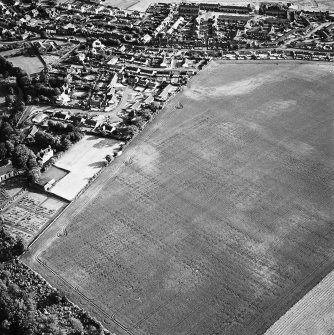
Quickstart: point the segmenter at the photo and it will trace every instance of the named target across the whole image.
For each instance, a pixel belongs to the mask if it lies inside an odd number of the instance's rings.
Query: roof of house
[[[34,124],[34,126],[32,126],[28,134],[28,136],[33,136],[39,131],[38,126],[37,128]]]
[[[14,169],[11,162],[9,162],[9,163],[3,166],[0,166],[0,176],[4,175],[14,170]]]

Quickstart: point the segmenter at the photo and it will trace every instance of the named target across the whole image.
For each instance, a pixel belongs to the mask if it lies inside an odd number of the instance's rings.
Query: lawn
[[[38,73],[43,70],[44,67],[39,58],[37,57],[18,56],[16,57],[10,57],[6,59],[10,62],[13,63],[14,66],[19,67],[25,70],[29,75],[31,74]]]
[[[49,180],[54,179],[56,182],[65,177],[68,173],[68,171],[66,171],[55,166],[51,166],[46,172],[42,173],[41,178],[45,180]]]
[[[226,65],[213,62],[191,81],[190,87],[177,96],[131,144],[120,158],[116,159],[78,200],[72,204],[25,256],[25,261],[53,284],[65,291],[73,301],[89,310],[116,334],[156,335],[214,335],[250,335],[261,334],[331,270],[334,264],[332,215],[333,201],[333,123],[332,90],[334,78],[329,71],[332,65],[306,64],[248,64]],[[57,236],[66,227],[66,238]],[[179,100],[184,109],[174,109]]]
[[[83,139],[68,150],[55,164],[56,167],[70,172],[54,185],[49,191],[68,200],[72,200],[88,182],[90,178],[94,176],[105,164],[105,155],[113,153],[113,149],[116,144],[120,143],[120,141],[88,135],[86,135]]]

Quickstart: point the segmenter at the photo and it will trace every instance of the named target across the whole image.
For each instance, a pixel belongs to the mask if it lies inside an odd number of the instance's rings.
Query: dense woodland
[[[111,333],[104,330],[100,323],[94,319],[90,317],[87,313],[70,303],[66,297],[58,291],[49,286],[42,278],[16,259],[24,250],[24,244],[22,240],[16,239],[2,229],[0,231],[0,335],[63,335],[68,334],[73,335],[77,334],[90,335],[106,335]]]

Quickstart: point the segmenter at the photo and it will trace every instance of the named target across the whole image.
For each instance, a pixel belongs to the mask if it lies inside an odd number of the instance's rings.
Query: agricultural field
[[[116,334],[161,335],[214,335],[249,335],[262,334],[284,313],[332,270],[334,264],[332,216],[333,172],[333,124],[332,89],[334,81],[331,65],[286,63],[282,64],[223,64],[214,61],[194,79],[131,144],[63,214],[24,256],[24,261],[54,285],[67,293],[72,300],[92,313]],[[184,107],[180,109],[174,108],[180,101]]]
[[[38,57],[37,57],[17,56],[15,57],[11,57],[7,58],[7,60],[17,67],[20,67],[26,71],[29,75],[31,74],[38,73],[43,70],[44,67],[42,63]]]
[[[334,271],[333,271],[309,292],[299,301],[282,317],[272,326],[268,330],[264,335],[289,335],[293,334],[300,335],[329,335],[333,333],[334,325]]]
[[[55,163],[55,167],[68,171],[69,173],[62,175],[60,180],[50,190],[50,192],[68,200],[72,200],[88,183],[91,178],[105,165],[105,158],[107,154],[113,154],[113,149],[121,142],[116,140],[87,135],[84,138],[74,145]],[[60,171],[60,175],[64,172]]]

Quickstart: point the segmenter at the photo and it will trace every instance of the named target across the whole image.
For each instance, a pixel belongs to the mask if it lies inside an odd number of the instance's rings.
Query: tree
[[[14,125],[16,125],[18,122],[21,116],[21,112],[13,112],[10,117],[10,122]]]
[[[6,95],[5,100],[6,107],[7,106],[9,107],[12,106],[15,100],[13,95]]]
[[[18,256],[23,252],[25,247],[24,243],[21,239],[17,239],[15,238],[10,234],[2,228],[0,230],[0,262],[4,262],[12,259],[17,256]]]
[[[9,156],[11,156],[13,152],[15,147],[12,141],[10,140],[8,140],[4,143],[6,144],[7,154]]]
[[[24,133],[21,131],[16,130],[14,131],[9,135],[8,140],[9,140],[15,145],[22,143],[22,141],[24,137]]]
[[[149,109],[145,109],[141,111],[137,114],[141,116],[144,121],[150,121],[152,118],[152,113]]]
[[[46,39],[47,37],[47,35],[46,30],[45,32],[44,30],[40,32],[40,34],[41,38]]]
[[[138,131],[138,127],[135,125],[131,125],[127,127],[127,132],[128,136],[129,136],[133,137]]]
[[[80,334],[84,329],[82,324],[81,321],[73,317],[70,320],[71,325],[73,329],[76,333],[76,334],[78,333]]]
[[[50,100],[47,96],[43,95],[40,95],[39,98],[41,102],[46,103],[50,102]]]
[[[53,147],[54,146],[56,142],[56,138],[52,135],[43,131],[38,131],[35,135],[35,144],[42,148],[45,148],[49,146]]]
[[[112,156],[109,154],[107,154],[105,158],[108,163],[110,163],[112,160]]]
[[[26,103],[27,105],[31,104],[32,100],[32,96],[28,94],[27,96],[26,94]]]
[[[53,130],[56,125],[57,122],[52,120],[49,120],[48,123],[48,127],[51,129],[49,130]]]
[[[25,251],[26,247],[25,243],[22,238],[17,238],[16,242],[13,247],[13,254],[16,255],[20,255]]]
[[[36,159],[37,158],[31,157],[27,160],[27,167],[29,170],[38,169],[38,167],[39,167],[37,162]]]
[[[103,335],[104,333],[102,329],[102,327],[97,326],[93,325],[89,325],[88,328],[88,334],[91,335]]]
[[[10,138],[9,137],[14,131],[14,130],[10,124],[9,122],[3,122],[1,126],[0,133],[0,137],[2,140],[6,140]]]
[[[56,87],[56,89],[55,87],[53,91],[55,96],[59,96],[61,93],[60,89]]]
[[[70,123],[66,125],[66,130],[69,134],[70,133],[75,131],[75,126],[72,124]]]
[[[34,168],[34,169],[28,171],[28,181],[32,183],[35,183],[39,181],[41,176],[40,171],[38,168]]]
[[[72,144],[70,140],[68,138],[64,137],[61,140],[60,146],[61,144],[61,150],[65,151],[69,149],[70,148]]]
[[[21,169],[26,169],[27,167],[27,163],[28,159],[34,156],[34,155],[30,149],[28,148],[23,144],[18,144],[14,149],[12,156],[12,162],[14,167]]]
[[[0,145],[0,161],[5,159],[7,156],[7,151],[8,153],[6,146],[7,145],[3,142],[1,142]]]
[[[16,110],[21,112],[24,111],[25,105],[25,104],[21,99],[17,99],[16,103],[15,101],[15,106]]]
[[[82,133],[78,131],[73,131],[75,132],[71,132],[69,135],[69,139],[72,143],[76,143],[82,139],[83,135]]]
[[[13,67],[12,72],[13,75],[17,77],[23,77],[27,76],[26,70],[25,72],[22,68],[17,67]]]
[[[19,80],[19,84],[24,87],[29,86],[32,84],[31,79],[27,76],[22,76],[24,77],[20,77]]]
[[[33,100],[34,105],[35,104],[39,104],[40,102],[40,101],[39,97],[35,97]]]

